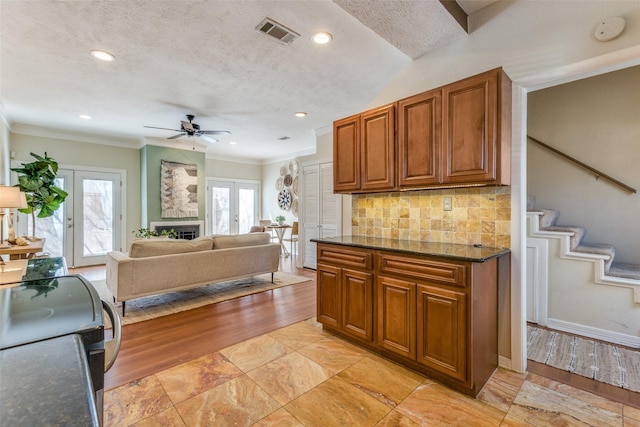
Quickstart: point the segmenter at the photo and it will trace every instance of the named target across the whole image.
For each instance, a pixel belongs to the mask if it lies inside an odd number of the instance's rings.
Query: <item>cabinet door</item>
[[[466,294],[436,287],[418,284],[417,289],[417,358],[418,362],[435,370],[462,381],[467,381],[467,335]]]
[[[363,272],[346,269],[342,269],[342,308],[341,329],[346,333],[356,338],[369,342],[373,342],[373,277],[372,273]]]
[[[441,89],[437,89],[402,100],[398,102],[397,153],[398,188],[405,188],[430,186],[441,182],[441,146],[442,134],[441,130],[442,118],[442,106]]]
[[[360,190],[361,182],[361,152],[360,129],[360,116],[357,115],[334,122],[334,146],[333,150],[334,182],[333,188],[335,192],[350,192]]]
[[[443,87],[443,114],[444,118],[443,129],[444,183],[486,183],[496,180],[496,164],[498,128],[498,69],[487,72]]]
[[[416,285],[410,282],[382,276],[378,276],[376,285],[377,295],[377,342],[378,346],[410,359],[415,359],[416,355]]]
[[[317,264],[317,321],[335,329],[340,328],[340,317],[341,313],[340,306],[340,301],[341,295],[340,291],[341,269],[337,267]]]
[[[389,190],[395,188],[395,105],[391,105],[363,113],[361,117],[362,141],[362,166],[361,186],[362,190]]]

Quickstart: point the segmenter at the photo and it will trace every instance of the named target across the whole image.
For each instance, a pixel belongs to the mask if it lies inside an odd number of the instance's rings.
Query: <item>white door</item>
[[[303,194],[302,219],[300,226],[302,231],[301,238],[304,242],[303,263],[304,267],[315,269],[317,262],[316,243],[310,239],[336,236],[340,234],[341,208],[341,196],[333,193],[333,164],[329,162],[303,167],[302,175],[304,196]]]
[[[259,200],[259,184],[255,182],[250,182],[219,180],[208,180],[207,205],[207,234],[239,234],[248,233],[251,226],[258,224]]]
[[[73,267],[102,264],[106,263],[106,252],[119,250],[121,245],[121,173],[84,171],[59,168],[55,184],[69,193],[61,207],[49,218],[36,218],[36,236],[46,238],[43,251],[51,256],[64,256],[68,266]],[[21,215],[18,229],[20,234],[33,235],[32,216]]]

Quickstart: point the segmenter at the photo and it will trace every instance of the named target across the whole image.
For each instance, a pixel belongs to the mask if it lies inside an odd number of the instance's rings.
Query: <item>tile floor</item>
[[[106,392],[104,414],[105,426],[359,426],[640,426],[640,410],[618,403],[530,373],[522,375],[499,368],[475,400],[411,371],[325,333],[314,320],[307,320],[249,340]]]

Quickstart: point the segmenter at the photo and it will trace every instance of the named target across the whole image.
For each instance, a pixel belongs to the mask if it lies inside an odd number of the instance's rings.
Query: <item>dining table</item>
[[[283,241],[284,235],[287,229],[291,228],[291,226],[286,224],[272,224],[265,227],[274,231],[275,233],[281,248],[281,255],[287,258],[290,254],[285,245]]]

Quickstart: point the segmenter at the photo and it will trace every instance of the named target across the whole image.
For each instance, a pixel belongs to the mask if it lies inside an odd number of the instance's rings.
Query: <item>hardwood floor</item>
[[[316,316],[316,298],[315,271],[295,268],[295,257],[281,258],[280,270],[310,277],[311,281],[272,290],[142,322],[124,326],[121,350],[114,365],[105,375],[105,389],[108,390],[188,361],[274,330]],[[73,274],[82,274],[89,280],[104,279],[104,266],[99,267],[83,268],[69,270]]]

